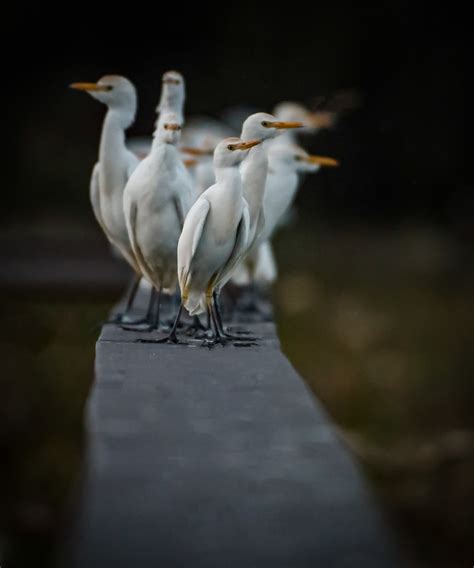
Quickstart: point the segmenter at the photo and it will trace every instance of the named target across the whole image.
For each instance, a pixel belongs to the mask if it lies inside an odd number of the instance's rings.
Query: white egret
[[[264,216],[263,205],[268,169],[268,157],[267,153],[270,147],[270,142],[284,132],[302,127],[304,123],[297,121],[280,121],[270,114],[259,112],[251,115],[245,120],[242,126],[241,140],[261,140],[262,144],[255,148],[241,166],[241,171],[244,196],[248,204],[250,222],[247,249],[250,249],[263,230],[266,223]]]
[[[140,163],[130,178],[124,191],[123,206],[130,241],[139,266],[144,275],[148,278],[158,292],[158,307],[154,321],[149,330],[159,326],[159,308],[161,292],[171,293],[175,290],[177,279],[176,250],[186,216],[194,200],[194,192],[191,179],[183,163],[182,156],[177,148],[182,126],[178,113],[161,113],[150,154]]]
[[[268,169],[268,159],[267,152],[271,141],[286,131],[301,128],[303,123],[296,121],[279,121],[271,114],[260,112],[250,115],[242,124],[241,139],[246,140],[258,139],[262,141],[261,145],[254,149],[244,161],[240,167],[242,178],[244,196],[248,204],[249,214],[249,234],[246,247],[246,252],[250,251],[264,229],[265,223],[263,208],[263,201]],[[230,271],[222,280],[216,294],[215,302],[217,316],[222,327],[222,316],[217,296],[219,291],[227,282],[231,275]]]
[[[136,279],[128,298],[125,311],[120,319],[124,318],[131,307],[138,287],[141,276],[128,236],[123,210],[123,192],[127,181],[139,162],[138,158],[125,145],[125,132],[131,125],[135,118],[137,103],[136,90],[132,83],[124,77],[113,75],[103,76],[97,83],[72,83],[71,88],[89,93],[92,97],[105,104],[108,108],[102,130],[99,151],[99,161],[94,165],[90,186],[90,197],[93,211],[97,221],[110,242],[117,248],[136,273]]]
[[[287,130],[300,128],[304,126],[300,121],[278,121],[273,115],[261,112],[257,112],[249,116],[243,123],[240,138],[245,141],[250,140],[260,140],[262,143],[250,153],[240,166],[244,196],[248,204],[250,217],[249,236],[247,246],[250,247],[263,229],[264,221],[262,208],[268,168],[268,159],[267,154],[270,142]],[[211,138],[204,145],[200,139],[197,143],[197,148],[185,146],[184,151],[197,156],[204,156],[210,152]]]
[[[181,125],[184,124],[185,84],[184,77],[177,71],[166,71],[162,76],[162,84],[160,98],[156,110],[158,116],[155,123],[155,130],[158,124],[160,113],[173,112],[177,114]],[[132,137],[128,142],[128,146],[141,160],[149,154],[153,140],[151,136]]]
[[[191,316],[206,312],[214,324],[215,332],[213,339],[207,338],[203,344],[211,346],[219,342],[224,344],[228,335],[222,329],[216,317],[213,292],[218,291],[221,283],[237,264],[246,249],[249,229],[249,217],[248,206],[244,198],[242,182],[239,166],[247,155],[249,150],[261,142],[257,140],[243,141],[238,138],[226,138],[218,144],[214,153],[214,166],[216,182],[199,197],[188,213],[178,245],[178,275],[181,292],[182,302],[170,335],[160,341],[178,342],[176,330],[183,306]]]
[[[167,113],[172,112],[176,114],[180,125],[184,124],[185,84],[183,75],[176,71],[166,71],[162,77],[162,87],[160,100],[156,109],[156,111],[159,116],[163,113]],[[158,119],[156,126],[158,126]]]

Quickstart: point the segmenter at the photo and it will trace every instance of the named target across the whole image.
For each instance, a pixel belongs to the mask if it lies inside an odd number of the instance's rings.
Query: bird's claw
[[[172,333],[172,334],[166,336],[156,341],[158,343],[168,343],[177,344],[181,343],[178,338],[177,335]]]
[[[248,335],[243,336],[235,335],[229,333],[225,333],[225,337],[230,340],[241,342],[250,342],[259,340],[260,338],[256,336],[251,335],[251,332],[248,332]]]
[[[236,327],[227,327],[225,331],[231,334],[233,333],[237,335],[251,335],[252,332],[249,331],[242,328]]]
[[[126,331],[146,332],[147,333],[154,331],[156,328],[155,326],[149,323],[143,322],[135,324],[124,324],[120,325],[120,328]]]
[[[205,338],[204,340],[201,344],[202,347],[208,347],[210,350],[218,344],[222,345],[223,348],[228,342],[227,338],[223,337],[219,335],[210,334],[210,332],[205,333]]]
[[[244,347],[259,346],[259,344],[257,342],[253,341],[241,341],[239,342],[234,342],[233,345],[235,347]]]

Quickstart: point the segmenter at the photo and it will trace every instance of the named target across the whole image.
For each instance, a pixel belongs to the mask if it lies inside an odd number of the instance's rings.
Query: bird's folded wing
[[[232,252],[227,262],[221,270],[217,279],[218,285],[220,288],[225,285],[232,275],[239,262],[243,259],[244,255],[247,250],[248,238],[250,224],[250,220],[248,208],[245,207],[242,214],[241,220],[237,228],[235,242]]]
[[[185,220],[184,226],[178,244],[178,277],[181,285],[189,270],[192,260],[200,241],[211,205],[207,199],[200,197],[191,208]]]
[[[90,199],[93,211],[96,219],[98,223],[108,238],[107,230],[103,221],[100,208],[100,202],[99,179],[99,163],[96,163],[93,169],[92,175],[90,183]]]
[[[141,273],[149,278],[150,270],[137,241],[136,230],[137,207],[135,203],[131,202],[126,198],[129,196],[125,196],[124,203],[124,212],[128,235],[130,240],[131,250],[128,255],[130,264],[135,267],[136,271]]]

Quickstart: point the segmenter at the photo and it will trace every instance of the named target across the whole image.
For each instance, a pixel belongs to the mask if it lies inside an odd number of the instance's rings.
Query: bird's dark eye
[[[164,124],[164,129],[169,129],[169,125],[168,124]]]
[[[109,91],[113,90],[113,86],[109,85],[106,85],[105,87],[104,85],[105,91],[109,92]]]
[[[227,147],[228,150],[232,151],[233,150],[233,146],[229,144]]]
[[[303,158],[301,158],[303,157],[299,155],[295,155],[294,158],[297,161],[302,161]]]
[[[264,127],[268,128],[270,126],[269,122],[265,121],[263,121],[262,120],[261,125]]]

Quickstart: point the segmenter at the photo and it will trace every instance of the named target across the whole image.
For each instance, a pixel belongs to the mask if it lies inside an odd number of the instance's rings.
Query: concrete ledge
[[[88,454],[80,508],[74,527],[67,565],[84,568],[177,567],[281,568],[348,567],[379,568],[401,566],[395,546],[353,460],[337,438],[329,418],[281,352],[273,323],[251,326],[264,337],[257,348],[217,347],[211,350],[197,346],[156,345],[133,343],[135,334],[106,325],[97,344],[96,377],[87,408]]]

